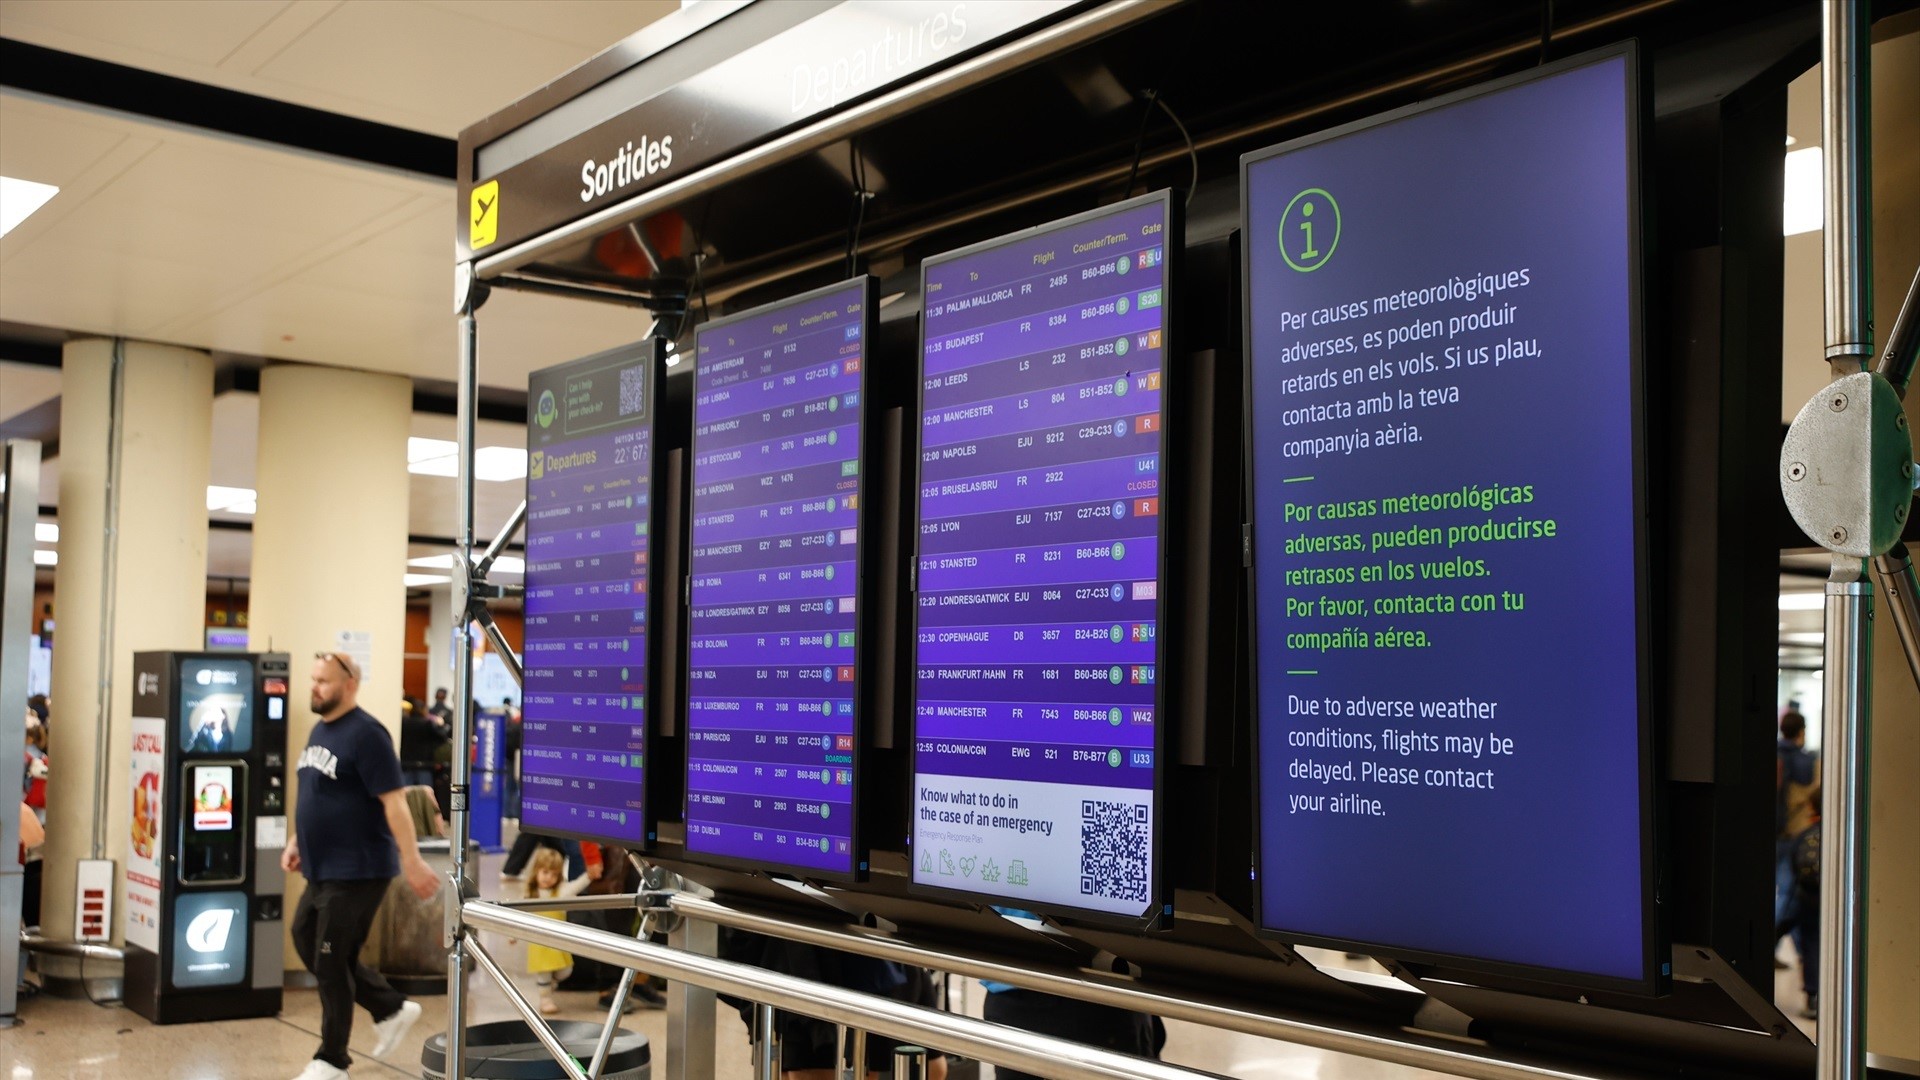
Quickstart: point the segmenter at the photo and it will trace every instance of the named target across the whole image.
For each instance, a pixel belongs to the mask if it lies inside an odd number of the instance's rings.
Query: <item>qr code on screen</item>
[[[645,369],[637,365],[620,370],[619,405],[619,416],[624,417],[642,412],[644,408]]]
[[[1086,896],[1143,903],[1147,901],[1150,839],[1148,806],[1143,803],[1124,803],[1100,800],[1082,800],[1081,836],[1080,893]]]

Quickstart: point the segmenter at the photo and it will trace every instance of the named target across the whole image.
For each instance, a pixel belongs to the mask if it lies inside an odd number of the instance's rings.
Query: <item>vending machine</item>
[[[129,828],[124,915],[126,1005],[155,1024],[272,1016],[282,1007],[284,874],[279,861],[287,840],[287,737],[289,657],[284,653],[146,652],[135,654]]]

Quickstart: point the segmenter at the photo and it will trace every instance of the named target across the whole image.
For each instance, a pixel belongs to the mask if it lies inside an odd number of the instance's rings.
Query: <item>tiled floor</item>
[[[316,995],[310,991],[288,991],[284,1011],[279,1018],[156,1027],[126,1009],[42,996],[22,1004],[19,1027],[0,1031],[0,1080],[120,1080],[284,1080],[299,1073],[317,1045],[320,1011]],[[1182,1023],[1170,1023],[1165,1061],[1225,1076],[1256,1080],[1426,1080],[1435,1074]],[[419,1077],[420,1050],[425,1038],[446,1028],[446,999],[442,996],[419,998],[425,1013],[406,1043],[384,1063],[367,1056],[374,1037],[366,1017],[357,1017],[353,1042],[356,1077]],[[751,1075],[746,1030],[732,1010],[718,1009],[716,1060],[719,1080],[744,1080]],[[472,1023],[512,1018],[512,1007],[484,975],[475,975]],[[656,1077],[664,1067],[665,1013],[639,1010],[628,1017],[624,1026],[647,1035],[654,1045]],[[596,1020],[603,1016],[590,993],[559,994],[563,1019]],[[1780,971],[1778,998],[1789,1015],[1797,1016],[1801,1003],[1797,968]],[[509,971],[520,965],[524,951],[496,941],[492,952]],[[482,863],[483,893],[495,890],[496,857]],[[978,1016],[983,993],[974,985],[965,994],[967,1011]],[[516,980],[524,993],[533,994],[530,976]],[[1791,946],[1782,946],[1782,956],[1791,958]]]

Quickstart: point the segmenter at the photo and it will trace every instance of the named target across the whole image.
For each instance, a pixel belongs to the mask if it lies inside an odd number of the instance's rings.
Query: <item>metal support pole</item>
[[[1886,605],[1914,679],[1920,685],[1920,586],[1907,547],[1897,543],[1892,549],[1874,559],[1875,576],[1887,598]],[[1876,369],[1903,398],[1920,357],[1920,270],[1917,270],[1901,308],[1889,333]],[[1920,481],[1910,466],[1908,481]]]
[[[475,961],[498,985],[510,1003],[521,1016],[536,1038],[572,1080],[588,1080],[587,1076],[576,1060],[553,1033],[550,1027],[489,954],[477,941],[470,941],[468,946]],[[463,1067],[459,1073],[449,1072],[449,1077],[466,1077],[466,1073]]]
[[[1818,983],[1820,1020],[1817,1074],[1820,1080],[1852,1080],[1864,1072],[1867,751],[1871,704],[1872,597],[1863,562],[1835,553],[1827,591],[1824,659],[1821,964]],[[1872,357],[1869,19],[1868,2],[1828,2],[1822,5],[1822,86],[1824,173],[1825,355],[1836,379],[1861,371]]]
[[[671,980],[668,986],[666,1080],[715,1080],[715,991],[680,980]],[[717,956],[717,929],[712,922],[679,917],[668,935],[668,946],[683,953],[706,957]]]
[[[867,1063],[867,1046],[868,1036],[866,1030],[856,1028],[852,1034],[852,1046],[850,1055],[852,1080],[865,1080],[868,1072]]]
[[[588,1070],[589,1080],[601,1080],[607,1060],[637,974],[634,968],[626,968],[623,972],[612,999],[606,1021]]]
[[[928,1052],[926,1048],[915,1046],[898,1046],[894,1056],[894,1080],[927,1080]]]
[[[1865,934],[1867,903],[1867,822],[1864,812],[1870,711],[1872,606],[1871,587],[1864,581],[1832,582],[1827,586],[1824,712],[1826,740],[1822,748],[1821,965],[1819,976],[1818,1076],[1823,1080],[1852,1080],[1862,1075],[1865,1056]]]
[[[1885,378],[1903,398],[1920,355],[1920,270],[1916,270],[1915,275],[1903,304],[1887,337],[1886,344],[1875,370]]]
[[[478,619],[487,638],[517,684],[524,684],[524,672],[522,659],[512,648],[491,616],[482,611],[478,613]]]
[[[453,897],[468,896],[468,849],[471,827],[468,799],[472,765],[468,750],[474,728],[472,693],[471,571],[474,530],[474,460],[477,406],[477,328],[475,312],[485,293],[464,264],[456,278],[465,286],[460,290],[456,419],[459,471],[457,486],[456,548],[451,588],[455,623],[454,707],[452,770],[448,813]],[[461,904],[457,900],[448,907],[446,937],[451,945],[448,961],[447,1073],[451,1077],[467,1076],[467,1021],[469,1001],[470,955],[476,955],[463,924]]]
[[[1886,609],[1893,624],[1916,684],[1920,684],[1920,581],[1916,575],[1909,551],[1904,544],[1900,544],[1874,560],[1875,574],[1886,597]]]
[[[1871,217],[1869,71],[1870,17],[1868,0],[1822,3],[1823,36],[1822,83],[1826,358],[1836,365],[1835,376],[1859,371],[1872,355]]]
[[[756,1004],[754,1012],[753,1040],[754,1058],[754,1080],[778,1080],[778,1054],[775,1013],[773,1006],[766,1004]]]
[[[519,531],[524,523],[527,512],[527,502],[523,499],[508,520],[502,527],[475,566],[473,572],[475,577],[484,580],[488,575],[494,562]]]

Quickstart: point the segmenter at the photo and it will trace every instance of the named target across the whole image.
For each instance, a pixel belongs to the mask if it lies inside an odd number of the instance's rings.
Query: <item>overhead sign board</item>
[[[472,215],[457,239],[474,254],[511,245],[680,177],[861,98],[903,84],[917,75],[1077,6],[1062,0],[859,0],[786,0],[751,5],[479,148],[461,148],[474,154],[467,200]],[[698,48],[730,31],[759,40],[699,69]],[[479,194],[491,187],[483,208]]]

